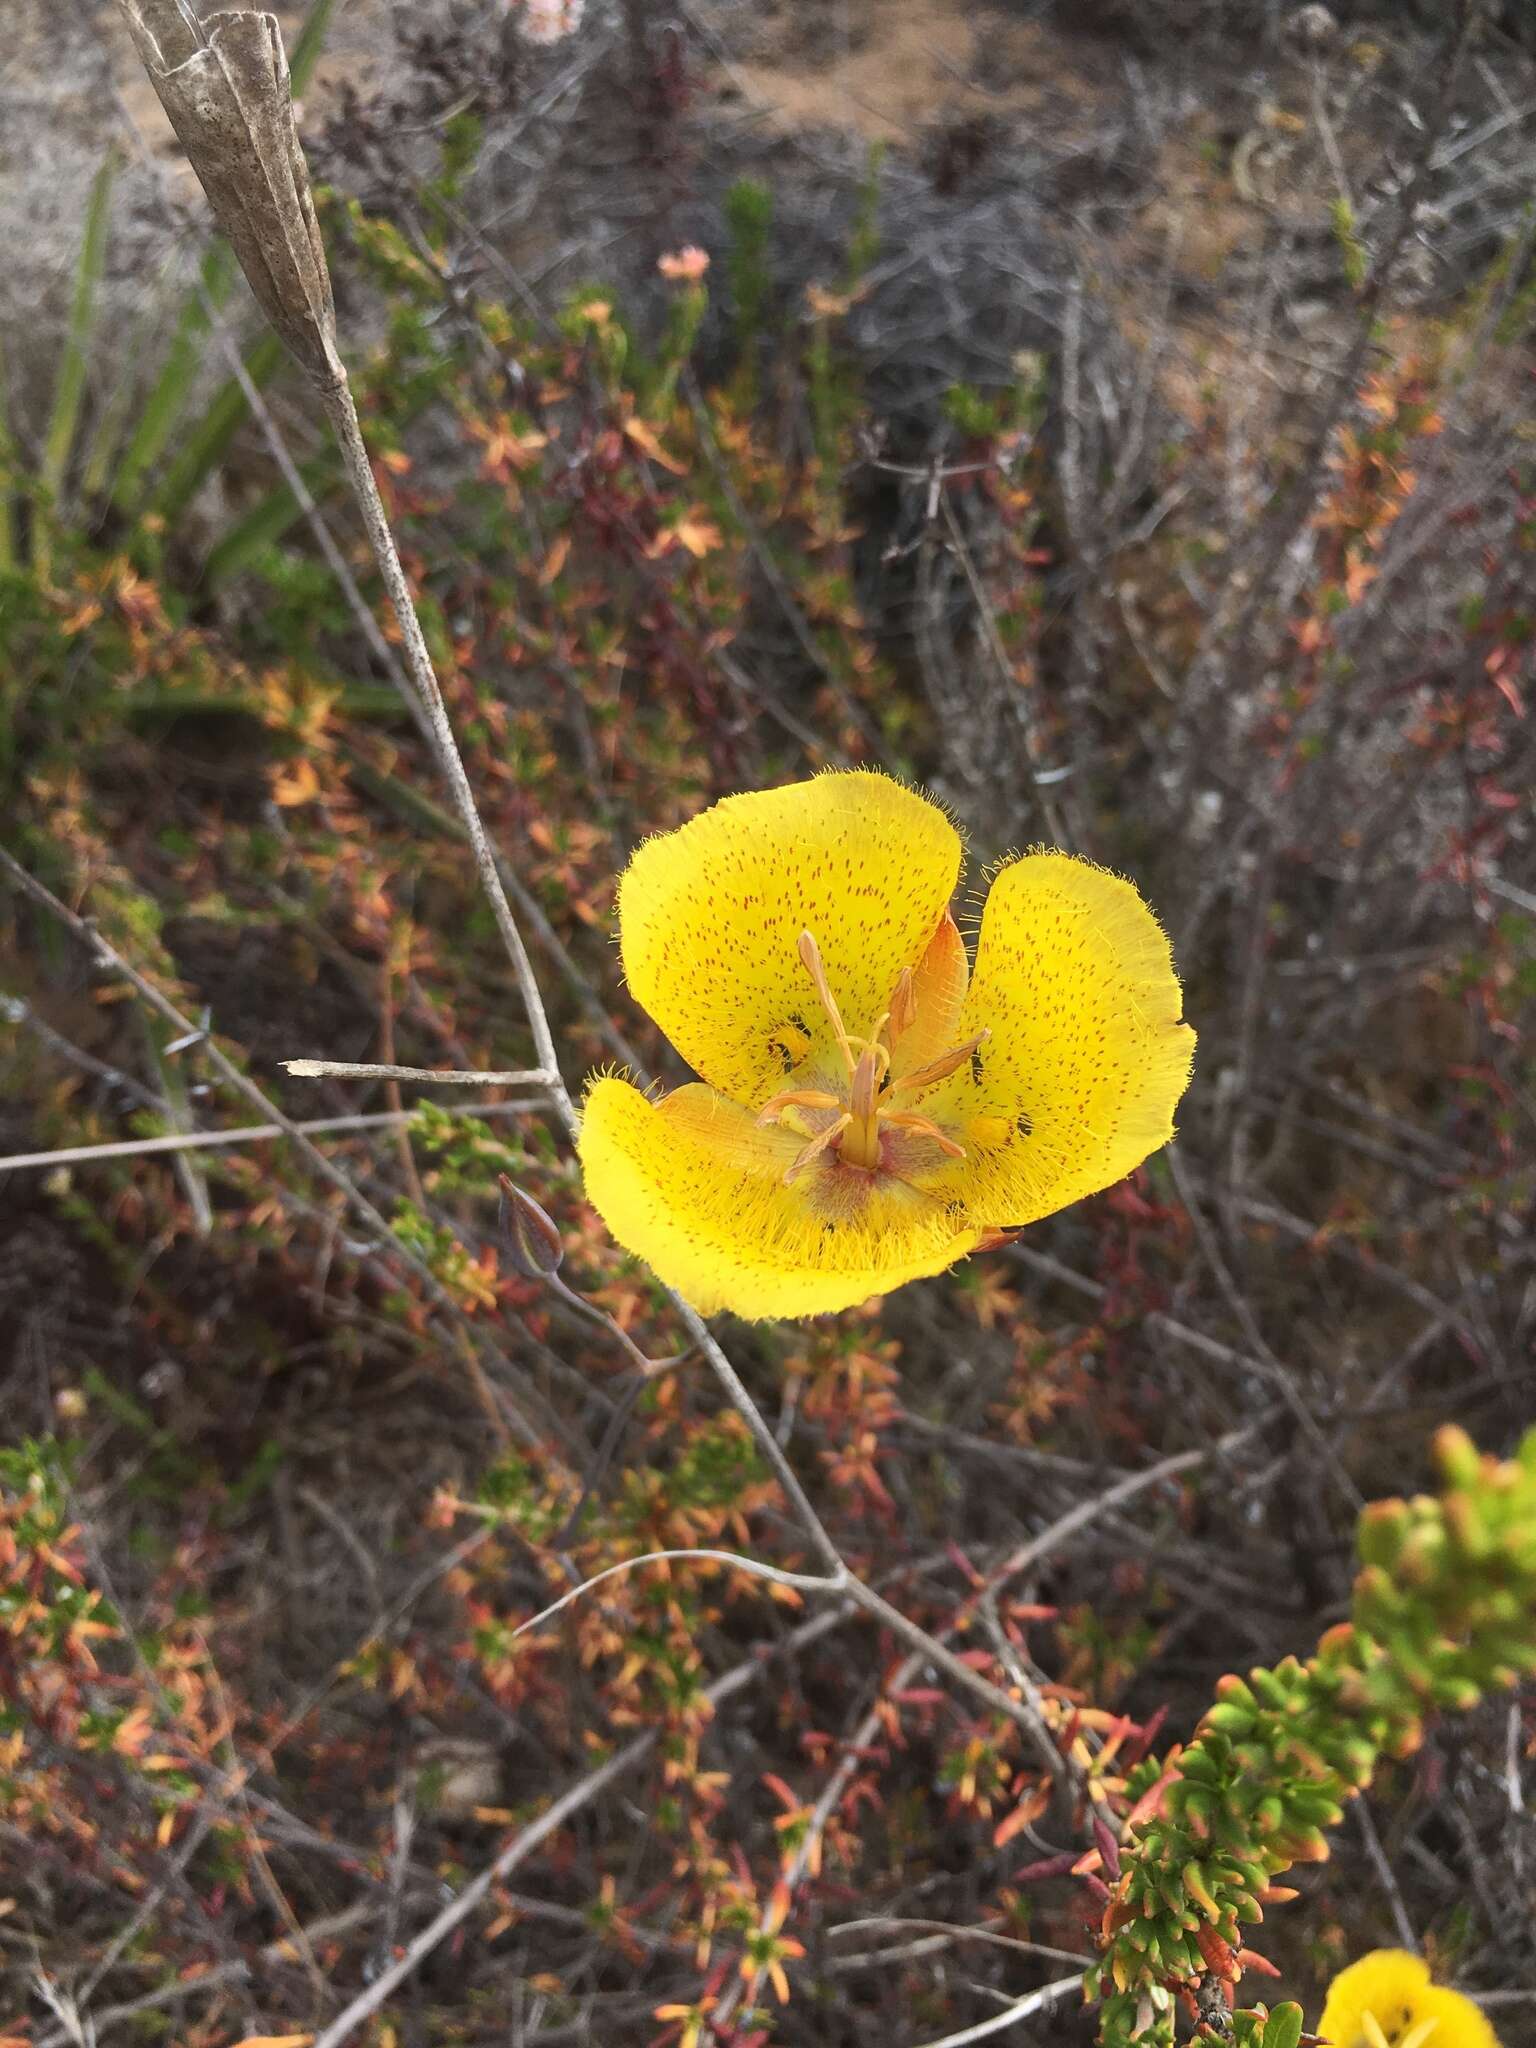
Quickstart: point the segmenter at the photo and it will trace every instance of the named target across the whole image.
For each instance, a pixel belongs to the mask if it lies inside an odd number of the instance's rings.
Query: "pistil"
[[[878,1054],[884,1049],[870,1043],[860,1056],[851,1077],[848,1126],[841,1139],[841,1154],[846,1165],[874,1169],[880,1162],[879,1101],[882,1067]]]

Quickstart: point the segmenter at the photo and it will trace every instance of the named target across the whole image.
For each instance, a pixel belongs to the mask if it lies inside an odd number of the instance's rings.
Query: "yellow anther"
[[[899,1078],[892,1086],[891,1094],[919,1092],[935,1084],[957,1070],[986,1039],[991,1033],[984,1029],[962,1044],[951,1049],[910,1073]]]
[[[879,1016],[867,1034],[850,1033],[844,1023],[814,935],[804,930],[796,943],[800,961],[810,976],[847,1070],[847,1094],[816,1088],[783,1091],[770,1098],[758,1112],[757,1122],[765,1126],[783,1118],[796,1128],[799,1121],[785,1113],[800,1110],[834,1114],[794,1159],[784,1178],[792,1180],[833,1148],[844,1165],[873,1172],[882,1166],[881,1127],[887,1123],[936,1144],[948,1157],[963,1158],[965,1149],[929,1119],[894,1109],[895,1098],[921,1092],[956,1070],[989,1035],[984,1031],[893,1083],[891,1046],[918,1018],[919,1002],[913,970],[905,968],[898,978],[888,1010]]]
[[[784,1110],[792,1107],[819,1110],[840,1110],[843,1106],[842,1097],[820,1090],[807,1089],[786,1091],[776,1095],[763,1105],[756,1119],[759,1126],[767,1126],[777,1121]]]
[[[949,1157],[960,1159],[966,1157],[964,1147],[951,1139],[933,1121],[915,1114],[884,1109],[879,1113],[882,1123],[903,1129],[931,1140]]]

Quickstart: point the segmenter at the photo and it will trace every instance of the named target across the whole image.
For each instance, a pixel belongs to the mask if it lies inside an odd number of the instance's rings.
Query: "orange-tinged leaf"
[[[1496,669],[1490,667],[1490,678],[1515,715],[1523,718],[1525,714],[1525,706],[1518,690],[1512,679],[1505,673],[1502,665]]]
[[[1194,1932],[1194,1940],[1211,1973],[1226,1980],[1232,1980],[1238,1973],[1236,1960],[1229,1944],[1210,1925],[1203,1925]]]
[[[624,434],[651,459],[674,474],[686,474],[686,465],[666,453],[656,436],[646,423],[636,418],[630,418],[624,422]]]
[[[1269,1959],[1252,1950],[1244,1948],[1238,1951],[1235,1958],[1236,1963],[1243,1969],[1254,1971],[1261,1975],[1277,1979],[1283,1974]]]
[[[145,1745],[153,1729],[152,1718],[147,1707],[139,1706],[130,1711],[113,1735],[112,1746],[117,1753],[130,1757]]]
[[[700,558],[723,545],[723,533],[715,522],[698,516],[682,519],[672,530],[675,537],[695,558]]]
[[[312,801],[321,793],[318,775],[312,763],[306,758],[299,758],[288,773],[278,775],[274,780],[272,794],[277,806],[286,808],[300,806]]]
[[[548,587],[560,574],[568,558],[571,547],[571,537],[568,532],[558,535],[549,547],[538,575],[538,582],[543,587]]]
[[[1025,1795],[1010,1814],[998,1826],[994,1833],[994,1846],[1001,1848],[1018,1833],[1043,1814],[1049,1805],[1051,1796],[1049,1790],[1037,1786]]]
[[[1358,603],[1364,591],[1377,576],[1378,570],[1374,566],[1351,557],[1346,568],[1345,577],[1345,591],[1351,604]]]
[[[1138,1826],[1158,1812],[1169,1788],[1178,1779],[1177,1758],[1182,1752],[1177,1748],[1170,1752],[1163,1775],[1141,1798],[1125,1817],[1125,1824],[1128,1828]]]

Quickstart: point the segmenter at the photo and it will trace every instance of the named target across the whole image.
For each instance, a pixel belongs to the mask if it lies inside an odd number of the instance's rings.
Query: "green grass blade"
[[[240,384],[232,377],[222,386],[150,500],[150,509],[162,520],[166,529],[173,529],[202,483],[223,459],[247,415],[247,402]],[[246,372],[258,390],[268,383],[284,358],[282,343],[269,331],[255,343],[245,357]]]
[[[315,0],[303,27],[295,40],[289,61],[293,93],[296,98],[307,88],[320,55],[334,9],[335,0]]]
[[[19,466],[9,424],[9,384],[3,351],[0,347],[0,574],[14,572],[20,559],[20,547],[13,485],[19,481]]]
[[[163,1047],[170,1037],[169,1027],[158,1020],[152,1023],[145,1016],[145,1033],[152,1065],[170,1112],[165,1119],[171,1132],[188,1132],[196,1127],[184,1069],[180,1063],[164,1054]],[[213,1228],[213,1213],[206,1167],[194,1150],[172,1154],[172,1169],[186,1199],[195,1235],[205,1239]]]
[[[286,485],[278,485],[235,523],[213,548],[204,567],[204,580],[215,589],[248,568],[263,549],[277,542],[304,516],[297,499]],[[300,472],[317,506],[322,508],[342,483],[339,461],[329,448],[300,465]],[[413,424],[433,401],[434,392],[425,382],[399,399],[390,415],[398,432]]]
[[[107,498],[114,481],[114,468],[128,431],[129,418],[142,389],[139,366],[151,358],[165,315],[172,288],[170,278],[171,265],[165,266],[150,305],[134,323],[118,368],[117,381],[103,405],[86,451],[81,472],[80,497],[86,508],[100,507]]]
[[[73,304],[44,447],[40,476],[49,498],[57,505],[67,474],[85,388],[89,353],[94,326],[97,289],[104,269],[112,190],[118,161],[115,147],[110,147],[93,181],[76,272]]]
[[[229,248],[220,242],[204,253],[197,285],[188,293],[163,363],[118,467],[113,490],[113,504],[122,512],[131,512],[140,503],[149,474],[157,464],[182,413],[193,385],[210,325],[210,309],[216,313],[227,300],[239,271]]]
[[[203,583],[208,590],[216,590],[246,571],[260,554],[278,541],[302,515],[298,500],[286,484],[276,486],[233,525],[211,551],[204,566]],[[315,503],[321,506],[340,480],[335,457],[328,451],[300,466],[300,473]]]

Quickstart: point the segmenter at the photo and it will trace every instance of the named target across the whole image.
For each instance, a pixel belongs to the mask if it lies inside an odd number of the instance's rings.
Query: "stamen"
[[[989,1030],[984,1029],[972,1038],[908,1074],[901,1077],[892,1084],[890,1092],[893,1096],[905,1092],[917,1092],[935,1084],[957,1070],[990,1035]]]
[[[1438,2016],[1431,2015],[1419,2021],[1399,2042],[1398,2048],[1422,2048],[1438,2028]]]
[[[849,1039],[828,981],[816,941],[808,931],[802,931],[798,943],[799,957],[810,975],[823,1008],[830,1022],[851,1076],[855,1063]]]
[[[840,1110],[843,1106],[842,1098],[821,1090],[807,1089],[796,1091],[786,1091],[774,1096],[763,1106],[756,1119],[759,1126],[768,1126],[775,1122],[784,1109],[794,1107],[816,1110]]]
[[[853,1120],[851,1115],[846,1112],[827,1126],[801,1150],[784,1174],[784,1181],[787,1186],[825,1151],[834,1144]]]
[[[1370,2048],[1390,2048],[1384,2031],[1373,2013],[1368,2010],[1361,2015],[1361,2027]]]
[[[914,1113],[882,1110],[880,1114],[882,1122],[908,1131],[931,1140],[948,1156],[961,1160],[966,1156],[964,1147],[948,1137],[938,1126],[928,1119]]]

